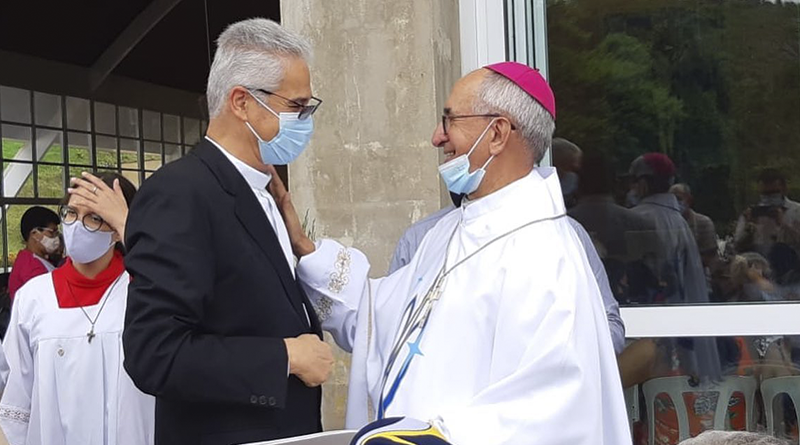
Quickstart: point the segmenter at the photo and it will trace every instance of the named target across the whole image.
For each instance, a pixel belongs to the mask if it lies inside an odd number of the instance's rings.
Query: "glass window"
[[[121,168],[126,169],[134,169],[138,170],[140,168],[139,155],[139,141],[130,139],[120,139],[120,144]]]
[[[169,144],[165,144],[165,163],[168,163],[178,159],[181,157],[181,148],[179,145]]]
[[[564,184],[569,213],[588,229],[614,278],[622,303],[640,305],[750,301],[767,302],[786,299],[786,291],[779,283],[792,280],[783,264],[800,251],[800,177],[800,69],[798,3],[744,2],[706,2],[659,7],[645,0],[624,3],[576,1],[551,1],[547,12],[550,76],[559,106],[557,135],[565,139],[554,142],[553,159]],[[746,294],[727,289],[728,262],[741,260],[762,272],[753,280],[773,283],[768,289],[748,287]]]
[[[8,261],[9,252],[6,249],[7,244],[6,240],[7,232],[6,228],[7,216],[7,209],[5,205],[0,208],[0,216],[2,219],[0,222],[0,230],[3,232],[0,232],[0,266],[3,272],[8,272],[8,267],[10,267],[10,263]],[[16,255],[16,251],[12,254]]]
[[[84,131],[90,131],[90,102],[85,99],[70,97],[66,97],[67,123],[68,129]]]
[[[139,187],[141,183],[140,178],[140,172],[138,171],[124,170],[120,173],[138,188]]]
[[[68,177],[80,177],[82,172],[119,172],[138,186],[165,162],[180,158],[183,153],[183,140],[186,135],[194,142],[199,140],[201,120],[185,118],[190,127],[185,135],[182,116],[162,114],[156,111],[147,111],[74,97],[66,97],[4,86],[0,86],[0,134],[2,138],[2,195],[0,199],[0,266],[5,268],[12,263],[23,244],[18,234],[20,217],[32,202],[56,208],[56,203],[65,195]]]
[[[139,138],[139,127],[138,110],[126,107],[118,107],[118,121],[119,135],[124,137]]]
[[[63,137],[63,133],[60,131],[41,129],[37,129],[36,148],[37,154],[40,162],[55,163],[63,163],[63,145],[62,141]]]
[[[92,166],[91,141],[90,134],[69,132],[68,135],[68,139],[69,149],[68,160],[70,164],[75,165]]]
[[[11,160],[16,161],[32,161],[32,147],[31,128],[14,125],[4,124],[1,129],[2,131],[3,159],[7,161]]]
[[[184,138],[184,144],[189,145],[194,145],[199,142],[200,136],[200,123],[198,120],[189,118],[184,118],[183,122]]]
[[[11,122],[30,124],[31,118],[30,91],[11,87],[0,86],[0,119]]]
[[[36,92],[34,93],[35,109],[35,118],[37,126],[46,126],[58,128],[62,128],[62,105],[60,96]]]
[[[585,227],[602,259],[615,298],[633,314],[643,306],[690,305],[692,311],[703,305],[716,311],[747,303],[745,309],[789,306],[800,299],[800,199],[800,24],[800,4],[789,2],[671,2],[595,0],[547,1],[548,74],[558,103],[558,125],[552,153],[570,215]],[[694,436],[707,429],[763,431],[798,442],[796,407],[779,393],[800,384],[800,340],[792,335],[632,339],[619,357],[620,370],[632,416],[634,443],[679,444],[681,437]],[[729,322],[747,329],[746,316]],[[686,415],[688,432],[681,429],[678,417]],[[721,408],[728,414],[714,418]]]
[[[38,165],[38,175],[37,179],[38,183],[38,197],[43,198],[54,198],[59,199],[64,197],[65,193],[65,189],[64,166]]]
[[[164,141],[174,143],[180,143],[181,141],[180,116],[165,114],[163,115],[164,129]]]
[[[142,114],[143,124],[143,138],[151,140],[161,140],[161,117],[160,113],[144,110]]]
[[[144,158],[145,164],[144,168],[147,170],[156,170],[162,166],[162,144],[160,143],[146,141],[144,145]]]
[[[97,164],[98,168],[106,167],[113,168],[118,168],[118,160],[117,139],[112,137],[102,136],[96,136],[97,152]]]
[[[111,135],[116,135],[117,130],[116,119],[116,108],[114,105],[100,102],[95,102],[94,104],[95,132]]]
[[[32,174],[32,163],[27,163],[11,162],[5,161],[3,171],[3,187],[4,197],[11,198],[34,198],[34,186]]]

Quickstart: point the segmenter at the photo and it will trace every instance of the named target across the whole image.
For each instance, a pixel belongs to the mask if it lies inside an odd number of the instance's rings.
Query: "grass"
[[[64,167],[52,165],[38,165],[38,198],[62,198],[65,193],[65,186]],[[20,231],[20,221],[23,214],[31,205],[9,205],[7,210],[3,228],[8,234],[8,264],[12,265],[18,251],[24,249],[24,243]],[[91,151],[84,147],[70,146],[68,150],[70,167],[69,172],[70,176],[77,176],[84,171],[91,170]],[[100,150],[96,153],[98,170],[117,170],[117,152]],[[4,138],[2,145],[4,164],[4,171],[9,164],[8,160],[14,158],[26,142]],[[59,144],[53,144],[39,161],[50,163],[63,163],[63,147]],[[140,169],[137,153],[129,152],[121,152],[122,168]],[[25,198],[34,198],[33,176],[31,174],[26,180],[16,197]],[[158,165],[161,158],[159,154],[145,153],[145,164],[149,167]],[[5,258],[0,258],[0,267],[6,267]],[[3,237],[0,237],[0,252],[2,252]],[[53,210],[57,212],[56,206],[44,206]]]

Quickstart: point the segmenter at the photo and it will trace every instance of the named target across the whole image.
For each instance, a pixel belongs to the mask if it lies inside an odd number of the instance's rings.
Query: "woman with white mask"
[[[0,424],[11,445],[66,445],[71,444],[144,445],[153,443],[154,401],[135,387],[123,368],[122,330],[130,277],[125,270],[122,244],[125,217],[136,190],[128,180],[118,174],[106,173],[97,177],[90,175],[72,181],[73,186],[59,210],[68,259],[64,265],[51,273],[35,278],[18,291],[4,345],[11,372],[0,404]]]

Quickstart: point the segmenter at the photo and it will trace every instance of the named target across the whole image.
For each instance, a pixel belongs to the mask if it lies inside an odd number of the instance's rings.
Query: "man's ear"
[[[243,121],[248,121],[247,110],[250,94],[244,87],[236,86],[229,91],[226,101],[223,105],[223,108],[227,108],[234,115]]]
[[[504,151],[513,130],[511,122],[505,117],[494,118],[496,120],[491,124],[489,144],[489,151],[492,156],[496,156]]]

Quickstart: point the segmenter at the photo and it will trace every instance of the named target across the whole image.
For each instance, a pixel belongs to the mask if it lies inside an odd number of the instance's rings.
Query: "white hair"
[[[482,82],[473,107],[476,114],[501,114],[509,118],[519,132],[527,148],[531,150],[537,163],[542,159],[552,143],[552,138],[555,128],[554,118],[546,111],[544,107],[518,86],[505,77],[495,72],[489,72]]]
[[[689,185],[685,183],[677,183],[672,186],[671,187],[669,191],[672,193],[681,192],[679,193],[684,193],[691,196],[691,189]]]
[[[688,439],[680,443],[680,445],[789,445],[788,442],[771,436],[759,434],[743,432],[706,431],[702,434],[692,439]]]
[[[210,119],[216,117],[221,113],[226,97],[234,86],[241,86],[264,89],[270,91],[278,88],[284,76],[284,59],[295,57],[301,58],[308,63],[311,56],[311,49],[309,44],[304,38],[273,21],[261,18],[254,18],[232,24],[226,28],[217,40],[217,50],[210,71],[206,91]]]

